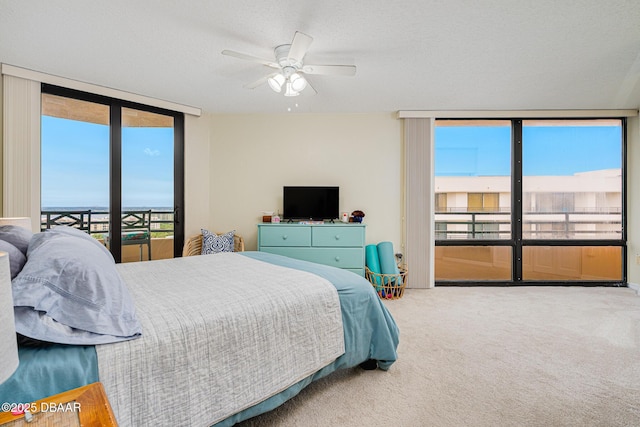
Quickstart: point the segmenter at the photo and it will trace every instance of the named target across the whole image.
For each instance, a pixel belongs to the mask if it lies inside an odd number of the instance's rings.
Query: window
[[[435,270],[436,283],[501,282],[520,283],[551,282],[620,282],[625,280],[625,257],[623,171],[624,119],[472,120],[436,120],[435,137],[435,237],[436,241]],[[445,199],[446,209],[441,208]]]
[[[110,125],[109,106],[103,104],[43,93],[41,101],[41,207],[43,211],[78,210],[100,207],[107,208],[109,199],[109,137]]]
[[[435,171],[436,211],[435,220],[438,240],[483,239],[509,239],[511,227],[510,209],[511,181],[511,122],[502,120],[437,120],[435,131]]]
[[[575,193],[562,193],[552,192],[548,193],[540,192],[531,192],[526,195],[523,205],[525,212],[531,213],[550,212],[560,212],[573,211],[575,208]]]
[[[504,240],[506,244],[511,235],[511,122],[502,120],[437,120],[435,131],[435,168],[436,206],[442,206],[441,198],[447,200],[446,210],[435,209],[435,229],[436,245],[435,258],[435,280],[509,280],[511,276],[511,249],[488,242]],[[483,241],[479,246],[459,246],[468,241]],[[455,243],[455,247],[443,246]]]
[[[447,194],[445,193],[436,193],[435,196],[435,212],[446,212],[447,210]]]
[[[523,239],[620,239],[622,230],[622,127],[621,120],[528,120],[523,122],[523,199],[528,202],[523,211]]]
[[[522,281],[608,281],[619,282],[624,280],[624,264],[625,240],[622,227],[623,221],[623,121],[619,119],[579,120],[526,120],[522,122],[522,170],[523,214]]]
[[[499,212],[499,193],[468,193],[467,196],[468,201],[467,204],[467,210],[470,212]]]

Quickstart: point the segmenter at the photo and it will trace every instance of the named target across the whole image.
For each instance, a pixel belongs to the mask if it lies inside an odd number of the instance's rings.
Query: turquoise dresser
[[[365,225],[351,223],[347,224],[339,223],[311,224],[283,223],[260,223],[258,227],[258,251],[262,251],[346,269],[364,277],[365,255]]]

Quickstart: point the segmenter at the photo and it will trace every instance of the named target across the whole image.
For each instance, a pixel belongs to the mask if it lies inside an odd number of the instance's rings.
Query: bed
[[[370,285],[364,278],[344,270],[261,252],[242,252],[113,265],[133,299],[141,333],[109,343],[51,345],[20,348],[20,366],[12,378],[0,386],[0,401],[28,402],[97,381],[102,382],[120,426],[164,425],[228,426],[273,409],[297,394],[308,384],[339,369],[355,367],[366,362],[386,371],[396,361],[399,333],[395,322]],[[14,281],[14,300],[16,287],[22,284],[19,274]],[[66,238],[76,244],[79,236]],[[85,244],[85,252],[94,250]],[[26,270],[32,258],[27,256]]]

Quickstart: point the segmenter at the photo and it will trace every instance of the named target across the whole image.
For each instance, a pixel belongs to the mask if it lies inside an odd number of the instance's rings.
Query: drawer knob
[[[340,261],[340,257],[338,256],[336,256],[335,259],[336,262],[339,262]]]
[[[340,235],[335,235],[335,239],[338,240],[340,239]]]
[[[282,238],[283,240],[287,240],[288,236],[287,235],[283,235]]]

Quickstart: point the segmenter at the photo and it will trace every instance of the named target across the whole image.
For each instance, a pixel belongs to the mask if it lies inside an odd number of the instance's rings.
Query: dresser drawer
[[[364,250],[360,248],[311,248],[273,247],[261,247],[261,251],[290,257],[298,259],[336,267],[341,268],[351,268],[355,269],[362,268],[364,260]]]
[[[364,248],[324,248],[314,247],[309,250],[314,253],[314,258],[315,262],[340,268],[361,268],[364,261]]]
[[[307,227],[287,226],[272,226],[270,227],[260,227],[259,244],[261,247],[268,246],[311,246],[311,228]]]
[[[317,247],[357,247],[364,246],[364,228],[360,227],[340,226],[327,226],[323,227],[314,227],[312,230],[312,246]]]

